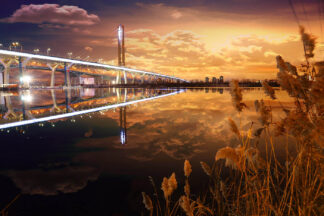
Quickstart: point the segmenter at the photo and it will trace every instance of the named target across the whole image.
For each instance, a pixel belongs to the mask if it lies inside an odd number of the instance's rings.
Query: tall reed
[[[210,179],[206,191],[202,191],[197,197],[190,193],[189,178],[192,170],[190,162],[186,160],[184,166],[185,180],[184,193],[180,198],[176,198],[171,208],[170,203],[170,198],[176,187],[169,191],[170,183],[170,178],[164,178],[162,186],[166,203],[164,208],[160,206],[154,208],[163,208],[163,210],[156,211],[156,215],[179,215],[184,214],[188,216],[201,215],[323,215],[324,209],[323,175],[324,161],[324,67],[316,65],[307,65],[306,73],[301,75],[297,68],[284,60],[281,56],[277,56],[277,66],[279,70],[277,76],[282,89],[288,92],[290,96],[294,98],[295,106],[289,109],[282,105],[282,109],[285,114],[284,118],[275,122],[272,117],[272,108],[263,101],[263,99],[255,101],[255,109],[259,116],[259,123],[253,122],[247,132],[243,130],[229,117],[229,124],[231,129],[238,138],[237,147],[226,147],[219,149],[215,156],[215,161],[211,167],[206,162],[201,162],[202,169]],[[232,81],[231,86],[231,92],[233,105],[240,114],[245,106],[243,101],[242,92],[237,81]],[[313,51],[315,47],[315,38],[307,33],[301,28],[301,35],[305,50],[305,57],[307,62],[314,56]],[[285,156],[279,159],[275,146],[276,135],[286,137],[286,143],[281,147],[285,149]],[[273,100],[277,100],[274,90],[265,80],[262,84],[266,94]],[[264,152],[261,153],[260,144],[262,140]],[[312,77],[310,72],[316,69],[316,74]],[[289,146],[295,148],[293,153],[289,151]]]

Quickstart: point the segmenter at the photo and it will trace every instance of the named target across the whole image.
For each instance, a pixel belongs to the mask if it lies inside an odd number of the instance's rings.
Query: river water
[[[163,177],[175,172],[179,183],[183,184],[183,163],[185,159],[190,160],[193,170],[191,181],[195,188],[207,182],[207,178],[201,170],[199,162],[204,161],[211,164],[218,149],[225,146],[236,146],[239,142],[228,127],[228,117],[232,118],[242,130],[247,130],[253,121],[257,125],[258,117],[254,110],[254,100],[263,98],[266,104],[271,105],[276,119],[282,116],[281,106],[292,106],[292,99],[280,90],[275,91],[278,98],[274,103],[258,88],[244,89],[243,100],[247,106],[246,110],[239,114],[233,108],[229,88],[212,88],[210,89],[186,89],[182,90],[162,89],[157,90],[141,89],[77,89],[68,91],[58,90],[34,90],[17,93],[0,93],[0,141],[1,145],[0,168],[0,210],[18,195],[18,199],[8,209],[9,215],[139,215],[144,209],[141,197],[142,190],[152,195],[152,188],[147,176],[152,176],[157,186],[158,192]],[[180,186],[177,193],[182,193],[182,186]]]

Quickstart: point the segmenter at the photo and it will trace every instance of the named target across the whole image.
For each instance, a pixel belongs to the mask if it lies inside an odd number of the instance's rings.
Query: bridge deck
[[[70,59],[65,58],[48,56],[44,55],[33,54],[21,52],[12,51],[4,50],[0,50],[0,55],[11,56],[23,57],[27,58],[43,60],[48,61],[66,63],[78,65],[90,66],[98,68],[118,70],[123,71],[141,74],[146,75],[156,76],[164,78],[178,80],[184,82],[189,82],[185,80],[177,77],[165,75],[157,73],[140,70],[124,67],[110,65],[93,62],[84,61],[80,60]]]

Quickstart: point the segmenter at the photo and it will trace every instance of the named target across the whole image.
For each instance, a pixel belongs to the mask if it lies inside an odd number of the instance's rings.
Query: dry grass
[[[259,128],[251,128],[246,132],[240,130],[232,119],[229,119],[230,128],[238,138],[237,148],[226,147],[219,150],[216,154],[214,163],[211,168],[206,162],[201,162],[202,168],[209,178],[208,190],[197,196],[190,194],[189,178],[192,170],[188,160],[184,164],[185,177],[184,195],[171,201],[171,197],[177,186],[170,186],[170,180],[176,182],[174,173],[169,179],[164,177],[162,188],[166,205],[161,205],[156,195],[153,206],[156,215],[179,215],[184,214],[188,216],[199,215],[303,215],[323,215],[324,209],[323,175],[324,161],[323,151],[324,140],[324,68],[320,69],[313,80],[307,79],[307,75],[299,75],[296,67],[285,61],[278,55],[277,62],[279,71],[278,76],[282,89],[288,92],[290,96],[294,97],[296,106],[292,109],[282,108],[286,116],[278,122],[272,122],[272,109],[261,100],[255,101],[255,107],[260,119]],[[301,27],[301,35],[305,50],[305,57],[307,62],[313,55],[315,40],[313,36],[309,35]],[[242,92],[236,80],[231,83],[233,104],[239,113],[245,106],[242,100]],[[275,136],[286,136],[286,143],[281,147],[285,149],[285,157],[278,160],[274,145]],[[272,99],[276,100],[275,91],[264,81],[263,86],[266,94]],[[258,144],[262,141],[265,145],[265,153],[261,156]],[[296,153],[291,153],[288,149],[288,145],[294,145]],[[253,137],[251,131],[255,130]],[[151,180],[154,187],[155,183]]]

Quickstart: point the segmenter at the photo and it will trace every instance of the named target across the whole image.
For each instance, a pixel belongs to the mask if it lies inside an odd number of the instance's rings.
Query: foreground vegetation
[[[277,122],[273,121],[271,106],[260,100],[255,101],[255,109],[259,116],[259,122],[251,122],[251,126],[246,132],[229,117],[229,124],[233,132],[238,138],[237,146],[221,148],[216,154],[214,164],[209,165],[201,161],[201,167],[209,178],[208,189],[202,188],[202,193],[198,197],[191,194],[189,181],[192,170],[189,160],[184,161],[184,176],[185,182],[182,196],[175,197],[175,191],[183,191],[178,188],[178,182],[174,172],[169,178],[165,177],[162,182],[161,186],[163,197],[158,196],[159,190],[151,177],[150,180],[154,189],[154,194],[152,198],[143,192],[143,202],[150,215],[179,215],[183,214],[188,216],[199,215],[322,215],[324,211],[323,175],[324,119],[324,69],[322,65],[310,63],[315,46],[315,38],[304,32],[304,28],[300,27],[301,36],[305,51],[306,65],[299,69],[289,63],[284,61],[280,55],[276,58],[279,71],[277,77],[283,90],[287,91],[289,95],[295,99],[295,107],[291,109],[282,106],[285,117]],[[241,116],[246,106],[243,102],[242,92],[237,81],[231,81],[231,92],[234,106]],[[281,148],[285,149],[285,156],[280,158],[276,152],[274,140],[278,136],[285,136],[286,142]],[[262,82],[263,87],[267,95],[273,100],[277,100],[275,92],[267,82]],[[293,146],[294,152],[289,152],[289,146]],[[261,142],[265,151],[261,154]]]

